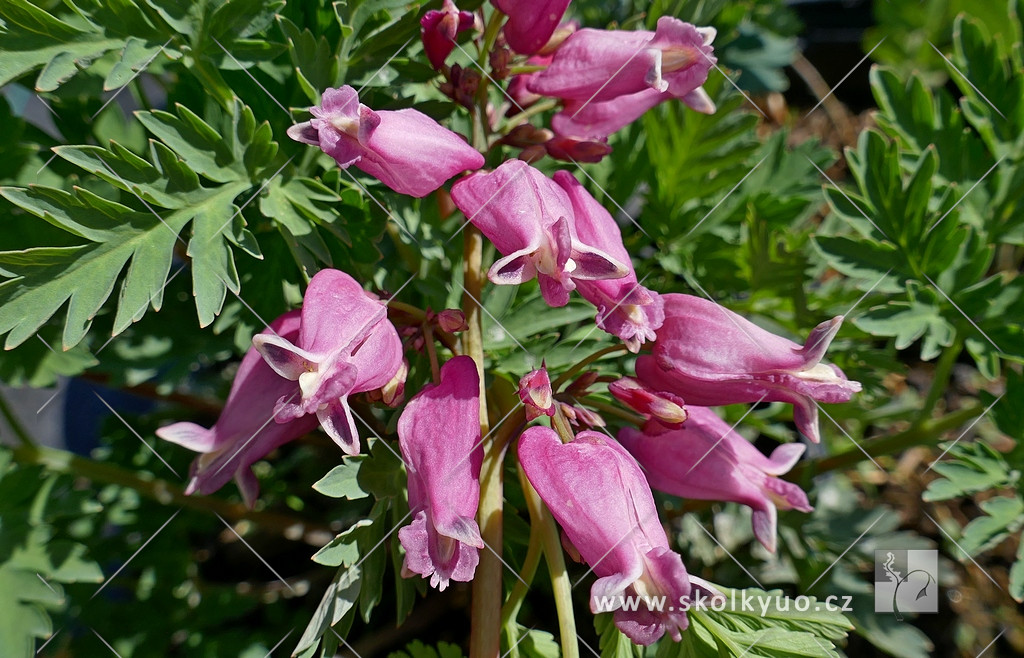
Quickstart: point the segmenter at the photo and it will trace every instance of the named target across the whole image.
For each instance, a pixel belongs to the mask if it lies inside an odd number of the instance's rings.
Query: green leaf
[[[922,497],[926,501],[941,501],[970,495],[1015,484],[1020,477],[1019,473],[1011,469],[1004,457],[982,441],[968,442],[961,441],[947,448],[947,459],[934,464],[933,470],[943,477],[931,482]]]
[[[405,646],[403,651],[392,652],[388,654],[388,658],[463,658],[463,654],[459,646],[451,643],[441,642],[435,647],[427,645],[417,639]]]
[[[952,345],[955,330],[953,326],[941,315],[936,293],[929,290],[909,286],[911,300],[907,302],[892,302],[887,305],[870,309],[855,320],[855,325],[873,335],[895,337],[895,349],[905,349],[922,337],[925,338],[920,357],[926,361],[937,357],[942,348]]]
[[[345,456],[341,465],[335,467],[313,485],[313,489],[324,495],[336,498],[344,498],[350,500],[354,500],[367,497],[369,493],[360,488],[358,480],[360,468],[367,457],[363,455],[356,456]]]
[[[292,654],[312,655],[312,652],[302,653],[316,647],[329,628],[336,627],[346,618],[345,624],[351,623],[352,614],[359,596],[361,581],[361,573],[358,565],[353,567],[339,569],[326,591],[297,644]],[[338,631],[344,636],[344,628]]]
[[[0,564],[0,643],[10,655],[25,656],[35,655],[35,638],[48,638],[53,632],[52,623],[44,608],[54,607],[62,603],[63,595],[58,586],[48,586],[34,572],[18,569],[6,564]]]
[[[979,502],[980,506],[985,515],[974,519],[963,528],[963,540],[959,546],[970,555],[977,555],[991,549],[1024,526],[1024,500],[1019,496],[1002,496]]]

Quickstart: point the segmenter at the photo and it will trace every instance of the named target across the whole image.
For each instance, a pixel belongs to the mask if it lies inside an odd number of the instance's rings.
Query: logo
[[[874,578],[875,596],[875,612],[894,613],[897,620],[903,621],[903,613],[937,613],[939,596],[937,577],[938,554],[936,550],[893,550],[875,550],[875,574]]]

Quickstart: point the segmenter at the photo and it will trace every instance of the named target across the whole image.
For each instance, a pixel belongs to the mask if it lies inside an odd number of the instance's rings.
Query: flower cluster
[[[805,492],[781,478],[803,454],[802,443],[783,444],[766,457],[709,407],[764,402],[790,403],[796,428],[810,441],[818,442],[817,404],[847,401],[861,386],[821,359],[843,320],[837,317],[816,327],[802,346],[767,331],[714,302],[683,294],[660,294],[641,285],[617,222],[568,170],[546,175],[523,157],[484,171],[485,153],[511,145],[509,138],[475,146],[416,109],[374,110],[360,103],[355,88],[326,89],[310,120],[287,131],[294,140],[317,146],[343,169],[354,166],[397,193],[423,198],[461,174],[449,192],[453,203],[500,254],[486,273],[494,285],[521,285],[536,278],[544,300],[552,307],[567,305],[573,290],[596,307],[596,326],[616,337],[637,356],[634,373],[610,382],[589,371],[557,391],[545,367],[521,375],[519,397],[525,409],[519,429],[539,419],[548,423],[513,433],[522,472],[564,530],[566,543],[598,576],[591,589],[592,601],[630,595],[686,599],[696,587],[715,593],[712,586],[690,576],[660,522],[651,488],[676,496],[741,503],[752,508],[754,535],[768,551],[776,550],[777,509],[812,510]],[[210,430],[185,422],[162,428],[158,435],[201,453],[195,461],[188,493],[212,493],[234,475],[250,506],[258,493],[250,465],[273,449],[320,426],[349,456],[360,452],[359,424],[352,406],[355,394],[399,405],[408,371],[406,350],[428,350],[435,380],[411,396],[397,420],[398,443],[406,471],[411,522],[397,532],[405,552],[403,575],[427,577],[434,588],[472,580],[485,545],[477,519],[484,438],[480,431],[483,364],[473,361],[463,340],[445,343],[453,355],[438,369],[433,332],[394,327],[384,303],[345,272],[326,268],[310,279],[301,310],[285,314],[256,336],[239,369],[221,417]],[[659,103],[677,99],[699,112],[714,112],[714,105],[701,87],[715,61],[711,44],[716,32],[664,16],[653,31],[606,31],[560,23],[570,0],[494,1],[496,19],[508,18],[490,61],[509,79],[508,92],[518,110],[546,96],[560,104],[546,129],[520,118],[503,133],[557,157],[604,156],[608,137]],[[474,15],[445,0],[441,9],[427,12],[421,21],[424,53],[445,78],[440,88],[460,102],[481,104],[478,117],[500,122],[500,116],[478,92],[479,79],[448,63],[460,34],[481,25]],[[684,609],[630,610],[615,609],[615,623],[635,643],[647,645],[667,634],[678,641],[688,622]],[[605,427],[605,420],[583,402],[600,379],[618,401],[644,417],[639,427],[623,427],[613,436],[572,427]],[[449,334],[466,329],[466,316],[451,310],[423,316]]]

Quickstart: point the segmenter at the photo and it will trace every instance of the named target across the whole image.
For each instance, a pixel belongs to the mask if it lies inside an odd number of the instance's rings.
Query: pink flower
[[[544,148],[551,157],[558,160],[580,163],[593,163],[600,162],[604,157],[612,152],[612,148],[606,143],[602,141],[584,140],[568,137],[556,136],[544,143]]]
[[[421,33],[425,52],[433,68],[439,70],[443,67],[445,60],[455,47],[455,38],[457,34],[474,26],[474,14],[469,11],[460,11],[452,0],[444,0],[442,9],[428,11],[421,20]]]
[[[298,382],[298,394],[291,397],[283,396],[277,401],[275,415],[278,422],[285,422],[315,413],[323,428],[347,454],[359,454],[359,440],[354,418],[347,402],[351,394],[379,389],[393,383],[403,364],[402,344],[395,328],[387,318],[385,305],[368,293],[350,276],[338,270],[326,269],[316,274],[310,282],[303,300],[300,329],[297,343],[282,336],[261,334],[254,337],[253,343],[273,370],[286,379]]]
[[[359,103],[356,91],[350,85],[337,89],[330,88],[324,91],[321,105],[310,108],[314,119],[288,128],[288,135],[294,140],[317,146],[337,161],[341,169],[353,165],[379,180],[394,191],[420,198],[438,189],[446,180],[463,171],[483,167],[484,157],[461,138],[418,110],[375,111]]]
[[[690,406],[690,416],[681,429],[653,431],[647,427],[643,433],[631,428],[623,428],[618,435],[619,440],[640,463],[652,488],[685,498],[737,502],[753,509],[752,520],[755,538],[771,552],[776,550],[777,509],[795,509],[805,512],[813,511],[804,492],[799,486],[776,477],[789,471],[804,451],[805,446],[797,443],[784,444],[776,448],[770,457],[766,457],[752,444],[734,432],[729,425],[708,408]]]
[[[583,29],[570,36],[555,52],[553,60],[547,69],[535,75],[527,86],[533,93],[578,101],[601,102],[651,89],[682,99],[706,82],[709,71],[716,61],[710,44],[716,34],[713,28],[697,28],[676,18],[664,16],[658,20],[656,32]]]
[[[617,399],[631,408],[667,427],[681,427],[688,415],[683,399],[671,393],[652,390],[634,378],[624,377],[608,384],[609,392]]]
[[[667,536],[660,523],[651,491],[635,459],[613,440],[598,432],[583,431],[570,443],[562,444],[555,432],[547,427],[534,426],[527,429],[519,439],[519,459],[525,474],[562,528],[568,540],[598,577],[591,587],[591,611],[614,609],[615,625],[635,643],[648,646],[667,632],[678,642],[689,621],[680,604],[690,596],[692,579],[687,573],[680,556],[669,548]],[[668,597],[663,610],[656,612],[643,604],[636,610],[625,610],[620,597]]]
[[[554,180],[568,196],[572,205],[576,232],[581,240],[627,266],[625,276],[603,280],[580,280],[576,282],[577,291],[598,308],[597,323],[599,328],[622,339],[630,350],[635,353],[645,341],[653,340],[664,319],[663,306],[660,295],[639,284],[628,253],[623,245],[620,230],[608,211],[587,192],[574,176],[564,170],[554,173]]]
[[[688,404],[711,406],[764,401],[794,404],[794,420],[799,430],[813,442],[819,442],[816,402],[836,403],[849,401],[853,394],[861,390],[861,383],[849,380],[837,366],[819,363],[844,319],[840,316],[819,325],[811,332],[803,346],[764,330],[737,314],[711,301],[684,294],[662,295],[665,305],[665,323],[657,333],[652,356],[642,356],[637,359],[636,373],[639,380],[655,390],[669,391],[682,397]]]
[[[530,421],[543,415],[550,416],[555,416],[555,407],[549,375],[543,366],[541,369],[531,371],[521,378],[519,384],[518,394],[526,409],[526,420]]]
[[[545,300],[552,306],[565,306],[577,281],[623,277],[629,270],[623,262],[601,250],[590,245],[576,234],[573,205],[565,191],[536,169],[519,160],[509,160],[492,172],[472,174],[458,181],[452,188],[452,199],[469,220],[489,238],[504,257],[497,260],[488,271],[489,280],[500,285],[517,285],[537,277]]]
[[[542,49],[553,35],[571,0],[492,0],[493,4],[504,13],[508,15],[508,20],[503,29],[506,41],[513,50],[521,54],[530,55]]]
[[[430,579],[430,585],[444,591],[450,580],[465,582],[472,580],[479,558],[478,549],[485,548],[475,517],[479,501],[479,476],[483,454],[480,441],[479,408],[479,380],[476,365],[469,356],[456,356],[441,367],[439,384],[426,386],[408,403],[399,420],[397,428],[402,456],[408,471],[408,493],[413,522],[399,530],[399,539],[406,552],[402,575],[409,578],[414,572]]]
[[[313,430],[318,425],[314,417],[303,417],[284,423],[272,422],[275,403],[280,397],[299,396],[298,386],[294,382],[281,378],[268,366],[255,348],[250,348],[239,365],[223,410],[213,427],[207,429],[190,422],[179,422],[156,430],[156,436],[200,453],[193,463],[186,494],[211,494],[234,476],[247,507],[252,507],[258,495],[258,482],[250,466],[276,448]],[[292,339],[298,336],[300,322],[299,311],[292,311],[276,319],[261,335],[278,335]]]
[[[650,109],[665,101],[675,98],[671,92],[649,88],[632,94],[617,97],[611,100],[596,102],[573,100],[567,101],[562,110],[552,117],[551,127],[558,135],[578,139],[601,140],[623,128],[639,118]],[[716,109],[714,103],[701,86],[682,96],[681,100],[694,110],[706,114],[713,114]]]

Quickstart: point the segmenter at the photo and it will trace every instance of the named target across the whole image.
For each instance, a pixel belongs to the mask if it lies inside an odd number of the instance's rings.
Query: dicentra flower
[[[492,0],[493,4],[504,13],[508,15],[508,19],[503,28],[506,41],[513,50],[521,54],[530,55],[542,49],[551,38],[559,24],[571,0]]]
[[[276,403],[275,418],[280,423],[315,414],[323,428],[347,454],[359,454],[359,439],[355,421],[347,401],[350,395],[382,388],[390,384],[398,387],[395,377],[403,365],[403,349],[398,333],[387,318],[385,305],[363,289],[352,277],[338,270],[324,269],[312,277],[304,297],[298,341],[277,335],[261,334],[254,337],[253,344],[273,370],[286,379],[298,383],[298,395],[281,397]]]
[[[422,197],[436,190],[451,177],[463,171],[478,169],[484,165],[484,158],[459,135],[443,127],[430,117],[414,109],[375,111],[359,103],[357,91],[348,85],[337,89],[329,88],[323,92],[321,105],[310,108],[314,119],[288,128],[287,134],[294,140],[319,147],[343,168],[353,165],[379,180],[394,191],[416,197]]]

